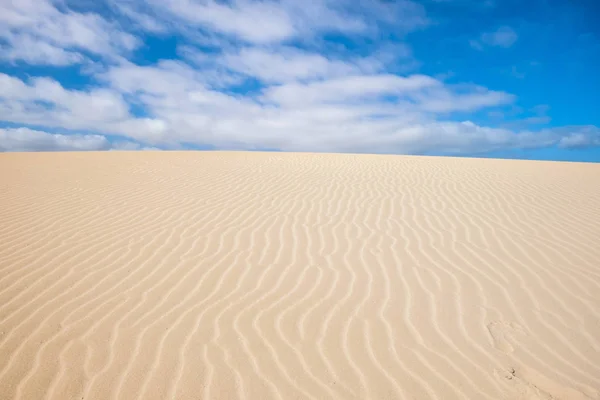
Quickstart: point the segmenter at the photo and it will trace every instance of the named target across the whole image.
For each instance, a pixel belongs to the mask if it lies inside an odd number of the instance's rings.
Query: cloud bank
[[[24,127],[0,129],[0,150],[98,150],[157,147],[165,149],[205,146],[227,149],[274,149],[296,151],[471,154],[504,149],[558,146],[569,148],[598,145],[599,129],[592,126],[520,131],[478,125],[471,116],[479,112],[512,105],[518,100],[515,95],[468,82],[451,84],[436,77],[417,72],[406,34],[425,29],[431,23],[422,5],[408,0],[389,2],[370,0],[315,0],[305,4],[290,0],[270,1],[148,0],[88,2],[78,1],[26,0],[0,3],[0,64],[33,66],[46,69],[77,68],[86,85],[73,85],[53,73],[24,76],[0,72],[0,120]],[[512,46],[518,35],[507,26],[480,36],[476,46]],[[164,55],[147,47],[149,38],[163,39],[170,36],[179,38],[174,54]],[[355,51],[343,43],[351,40],[372,44]],[[122,138],[115,145],[105,134]],[[393,30],[393,41],[380,38]],[[154,60],[140,59],[140,54],[151,54]],[[49,133],[60,127],[62,134]]]

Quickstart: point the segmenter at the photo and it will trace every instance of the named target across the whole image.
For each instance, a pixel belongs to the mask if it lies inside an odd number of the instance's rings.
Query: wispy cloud
[[[232,70],[260,80],[267,83],[280,83],[288,81],[320,79],[361,72],[359,65],[351,61],[332,60],[321,54],[313,53],[290,47],[283,47],[276,50],[266,48],[246,47],[237,50],[233,53],[227,53],[219,60],[223,65]]]
[[[487,46],[492,46],[497,47],[508,48],[515,44],[518,39],[518,35],[511,27],[507,26],[500,26],[496,31],[486,32],[482,33],[478,39],[474,39],[470,41],[470,45],[474,48],[478,50],[483,50]]]
[[[135,7],[147,9],[148,4],[173,26],[199,28],[210,34],[223,34],[246,42],[259,44],[276,43],[300,37],[312,36],[332,32],[342,32],[348,34],[356,34],[375,33],[380,24],[394,24],[399,31],[410,31],[429,24],[424,9],[421,5],[409,0],[397,0],[393,2],[362,0],[358,1],[344,0],[323,0],[304,2],[292,0],[270,1],[240,0],[225,2],[210,0],[195,1],[191,0],[175,0],[167,2],[156,0],[150,0],[144,5],[130,1],[129,12],[137,15],[136,19],[141,20],[140,14],[147,19],[150,15],[133,11]]]
[[[105,136],[93,134],[59,134],[25,128],[0,128],[0,151],[90,151],[113,150],[154,150],[157,148],[145,147],[136,142],[124,141],[110,142]]]

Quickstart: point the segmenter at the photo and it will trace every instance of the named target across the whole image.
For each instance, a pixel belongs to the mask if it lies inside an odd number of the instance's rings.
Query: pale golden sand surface
[[[0,399],[600,399],[600,164],[584,164],[424,157],[225,152],[148,152],[132,153],[0,154]]]

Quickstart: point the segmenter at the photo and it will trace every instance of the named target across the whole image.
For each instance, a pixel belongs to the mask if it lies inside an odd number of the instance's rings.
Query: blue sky
[[[600,3],[593,0],[476,0],[262,0],[143,0],[21,0],[0,2],[0,150],[75,150],[230,149],[450,155],[583,161],[600,161],[600,43]]]

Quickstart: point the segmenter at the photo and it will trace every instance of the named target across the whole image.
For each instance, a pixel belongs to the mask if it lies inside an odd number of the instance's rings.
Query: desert
[[[600,164],[442,157],[310,153],[149,151],[137,152],[0,153],[0,399],[600,399]]]

